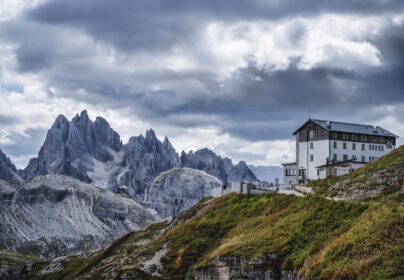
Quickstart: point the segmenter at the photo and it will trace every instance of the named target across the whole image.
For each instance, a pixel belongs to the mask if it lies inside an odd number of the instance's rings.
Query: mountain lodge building
[[[386,154],[395,148],[397,136],[381,127],[375,126],[323,120],[309,119],[292,134],[296,136],[296,162],[288,163],[283,164],[284,172],[284,185],[290,185],[305,184],[307,181],[326,178],[332,176],[337,176],[346,174]]]

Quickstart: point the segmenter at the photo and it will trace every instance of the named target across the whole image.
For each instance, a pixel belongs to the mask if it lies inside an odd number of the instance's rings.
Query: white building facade
[[[373,161],[391,151],[395,148],[397,136],[386,130],[380,127],[376,126],[310,119],[299,128],[292,134],[296,136],[296,163],[284,164],[284,181],[292,185],[290,174],[298,174],[296,184],[301,184],[310,180],[314,180],[326,177],[344,174],[362,166],[367,163]],[[332,171],[328,170],[327,167],[332,167]],[[350,162],[349,166],[345,162]]]

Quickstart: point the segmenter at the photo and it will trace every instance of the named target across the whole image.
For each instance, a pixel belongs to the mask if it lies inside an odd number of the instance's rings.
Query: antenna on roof
[[[308,113],[309,121],[311,119],[311,115],[310,104],[308,106]]]

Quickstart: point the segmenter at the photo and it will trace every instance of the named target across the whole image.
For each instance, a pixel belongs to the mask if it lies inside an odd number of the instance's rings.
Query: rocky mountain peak
[[[62,127],[68,126],[69,124],[69,122],[67,118],[63,115],[58,115],[54,122],[53,126],[55,126],[60,129]]]
[[[157,140],[157,137],[153,129],[148,129],[146,132],[146,134],[145,138],[149,140]]]
[[[1,149],[0,150],[0,179],[7,180],[15,180],[20,181],[21,179],[17,172],[17,170],[15,166],[11,161],[9,157],[8,157],[3,153]]]
[[[32,159],[23,172],[24,178],[31,178],[37,175],[52,174],[60,174],[72,176],[80,179],[86,182],[91,182],[92,180],[87,173],[93,169],[93,159],[102,162],[106,162],[112,160],[111,150],[118,151],[121,149],[121,142],[118,133],[111,129],[107,121],[98,117],[94,124],[89,117],[87,111],[85,110],[78,114],[69,122],[65,116],[59,115],[48,132],[44,143],[39,153],[37,158]]]
[[[69,121],[62,115],[58,116],[48,133],[45,141],[37,157],[31,160],[29,164],[23,172],[24,178],[32,178],[37,175],[54,174],[68,175],[94,185],[114,191],[126,190],[126,194],[138,201],[143,201],[146,188],[159,174],[176,167],[186,167],[201,170],[220,179],[224,183],[241,180],[256,181],[257,179],[243,161],[235,166],[229,158],[223,158],[206,148],[181,154],[181,159],[167,137],[162,141],[158,139],[153,129],[147,130],[144,136],[131,137],[126,145],[122,145],[119,134],[111,128],[110,124],[103,117],[96,117],[95,122],[91,120],[86,109]]]
[[[241,162],[235,166],[229,158],[223,158],[215,153],[209,149],[204,148],[194,152],[190,151],[188,154],[184,152],[181,155],[181,166],[201,170],[220,179],[224,183],[232,182],[241,180],[254,182],[259,180],[256,177],[248,167],[245,162]]]
[[[129,189],[129,195],[142,200],[147,185],[158,175],[163,172],[173,168],[179,166],[179,158],[177,153],[168,140],[163,142],[160,141],[153,130],[149,129],[146,133],[145,138],[141,135],[137,137],[131,137],[128,144],[124,148],[124,165],[128,167],[124,173],[117,177],[116,185],[126,185]]]
[[[175,152],[175,148],[173,147],[171,143],[167,137],[165,137],[163,141],[163,145],[164,149],[166,149],[168,151]]]

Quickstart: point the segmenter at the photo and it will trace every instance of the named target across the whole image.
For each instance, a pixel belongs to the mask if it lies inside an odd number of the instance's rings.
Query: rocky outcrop
[[[32,270],[32,263],[14,265],[2,264],[0,262],[0,279],[15,280],[26,279],[24,278],[28,277]]]
[[[239,181],[246,181],[253,182],[258,180],[252,171],[248,167],[245,162],[241,161],[237,165],[233,165],[231,159],[227,158],[223,158],[219,156],[209,149],[205,148],[192,153],[192,151],[188,153],[182,152],[181,157],[181,166],[196,169],[201,170],[209,174],[218,178],[225,184],[230,182]]]
[[[97,188],[70,177],[58,175],[36,176],[30,181],[16,185],[0,180],[0,248],[11,251],[15,251],[23,253],[38,254],[45,257],[67,254],[99,248],[109,242],[130,231],[142,228],[152,222],[154,218],[151,212],[132,200],[102,189]]]
[[[179,159],[178,155],[167,138],[162,142],[158,140],[154,131],[150,129],[146,132],[146,136],[141,135],[137,137],[131,137],[128,143],[123,149],[124,156],[121,171],[115,175],[112,181],[113,186],[112,189],[115,190],[123,186],[127,188],[129,196],[138,201],[143,201],[144,197],[144,193],[147,185],[151,183],[153,179],[161,173],[175,167],[179,166]]]
[[[18,181],[22,180],[21,179],[15,166],[7,156],[0,150],[0,179]]]
[[[180,160],[179,156],[167,137],[161,142],[152,129],[148,130],[144,136],[131,137],[127,145],[122,145],[119,134],[113,130],[105,119],[99,117],[93,122],[84,110],[80,115],[76,115],[71,121],[62,115],[58,116],[48,133],[45,141],[36,158],[31,159],[28,165],[21,173],[23,178],[30,179],[38,175],[57,174],[71,176],[85,182],[114,192],[123,193],[140,202],[144,201],[146,187],[161,173],[176,167],[187,167],[200,170],[218,178],[224,183],[243,180],[248,181],[258,181],[255,176],[243,161],[234,166],[230,159],[222,158],[208,149],[202,149],[195,152],[183,153]]]
[[[221,182],[216,178],[202,171],[188,168],[175,168],[161,174],[156,178],[154,180],[147,189],[146,200],[146,205],[156,210],[159,216],[163,218],[174,216],[190,208],[203,198],[212,194],[213,188],[221,186]]]
[[[104,119],[99,117],[93,122],[88,118],[87,111],[83,111],[80,115],[76,115],[70,123],[62,114],[58,116],[48,133],[45,141],[39,152],[38,157],[31,159],[28,165],[24,170],[22,174],[25,179],[30,179],[37,175],[54,174],[58,174],[71,176],[88,183],[93,181],[88,172],[93,171],[94,167],[94,161],[98,161],[104,163],[113,160],[113,152],[119,152],[122,145],[118,133],[111,129],[108,123]]]
[[[379,170],[378,170],[371,174],[363,174],[353,178],[349,177],[343,178],[334,184],[330,185],[328,191],[333,199],[342,200],[363,200],[376,198],[384,193],[388,194],[389,193],[397,192],[400,196],[404,196],[404,166]]]
[[[289,271],[282,271],[279,256],[275,255],[268,255],[263,257],[254,259],[249,259],[245,257],[240,257],[224,256],[216,258],[203,268],[200,268],[193,271],[193,279],[198,280],[253,280],[257,279],[264,280],[305,280],[306,278],[297,275]]]

